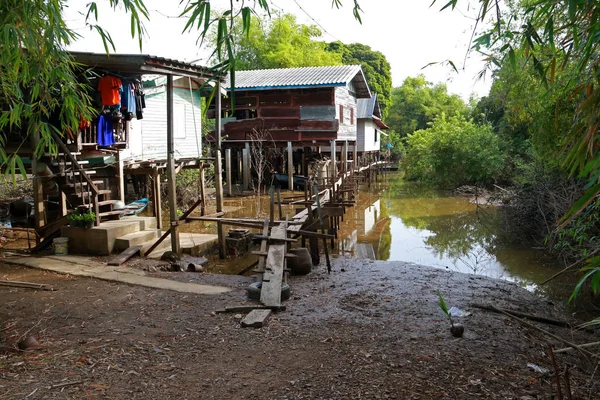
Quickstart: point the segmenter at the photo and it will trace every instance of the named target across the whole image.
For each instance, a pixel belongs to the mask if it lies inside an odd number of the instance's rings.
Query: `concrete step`
[[[122,251],[130,247],[138,245],[142,245],[148,242],[154,242],[158,238],[162,231],[155,229],[151,229],[149,230],[145,230],[129,234],[116,238],[115,245],[115,250],[118,252]]]
[[[180,244],[182,253],[194,256],[199,256],[209,252],[218,246],[218,236],[211,234],[185,233],[180,233]],[[169,235],[157,248],[150,253],[147,257],[153,259],[159,259],[164,252],[171,250],[171,239]],[[155,240],[147,244],[142,244],[142,255],[154,244]]]

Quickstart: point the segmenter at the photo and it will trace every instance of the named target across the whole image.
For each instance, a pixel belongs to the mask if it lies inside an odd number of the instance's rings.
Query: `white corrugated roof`
[[[300,88],[324,86],[335,86],[344,85],[355,80],[355,85],[364,97],[369,90],[360,65],[345,65],[341,66],[310,67],[294,68],[253,70],[245,71],[235,71],[235,90],[281,89],[284,88]],[[225,85],[227,89],[231,88],[230,80],[228,75]]]

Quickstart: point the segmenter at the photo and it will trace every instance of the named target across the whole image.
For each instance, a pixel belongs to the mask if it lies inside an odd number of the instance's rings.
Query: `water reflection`
[[[437,267],[465,273],[478,274],[509,280],[531,289],[554,272],[560,265],[546,258],[542,253],[529,248],[516,248],[505,243],[502,239],[498,223],[499,208],[491,206],[478,207],[467,198],[452,196],[427,186],[404,181],[399,174],[390,174],[369,189],[365,188],[358,194],[356,207],[348,209],[341,231],[340,252],[345,255],[353,255],[358,242],[372,244],[378,259],[409,262]]]

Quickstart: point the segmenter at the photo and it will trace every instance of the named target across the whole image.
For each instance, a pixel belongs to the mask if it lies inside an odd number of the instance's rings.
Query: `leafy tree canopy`
[[[446,85],[440,83],[435,85],[427,81],[423,75],[406,78],[402,85],[392,90],[392,104],[389,110],[386,122],[390,128],[402,137],[406,136],[417,130],[426,129],[433,122],[435,118],[442,115],[452,116],[457,114],[466,115],[469,109],[464,101],[457,94],[448,94]]]
[[[312,66],[342,65],[342,54],[327,51],[325,43],[317,40],[322,37],[322,32],[317,26],[299,24],[295,16],[290,14],[283,14],[270,19],[255,19],[251,22],[249,32],[243,32],[242,20],[238,18],[234,31],[238,33],[238,40],[235,46],[236,69],[243,70],[278,68],[288,68]]]
[[[372,93],[377,93],[383,116],[384,119],[387,115],[391,100],[392,80],[390,64],[383,53],[373,50],[367,45],[356,43],[346,45],[338,41],[329,44],[328,49],[333,52],[341,54],[343,64],[348,65],[360,64]]]

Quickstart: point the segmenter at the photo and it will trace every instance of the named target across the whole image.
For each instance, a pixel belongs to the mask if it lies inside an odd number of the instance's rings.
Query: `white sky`
[[[491,80],[477,81],[476,76],[483,67],[482,56],[473,52],[464,65],[464,60],[473,25],[474,10],[465,7],[461,10],[438,12],[445,0],[430,9],[431,0],[359,0],[363,9],[362,26],[352,15],[352,0],[343,0],[344,7],[340,10],[332,9],[330,0],[273,0],[269,2],[273,10],[282,10],[296,15],[300,23],[311,24],[318,22],[325,31],[323,41],[339,40],[345,43],[363,43],[385,54],[392,67],[393,86],[400,86],[406,77],[423,73],[430,82],[446,82],[450,92],[460,94],[466,101],[472,92],[482,97],[488,93]],[[181,34],[187,19],[177,18],[181,11],[180,0],[144,0],[150,12],[150,21],[145,23],[148,35],[140,52],[137,40],[132,40],[129,16],[122,12],[114,12],[107,7],[108,0],[96,0],[99,6],[99,24],[111,33],[118,53],[144,53],[187,61],[203,59],[205,65],[209,52],[205,49],[201,51],[196,43],[197,33]],[[103,52],[104,48],[98,34],[85,28],[84,14],[88,0],[69,0],[65,18],[70,27],[83,37],[70,48],[79,51]],[[451,59],[459,70],[458,74],[446,65],[436,65],[421,69],[427,64]],[[224,0],[212,0],[212,7],[228,7],[229,2]],[[300,10],[299,3],[305,11]]]

